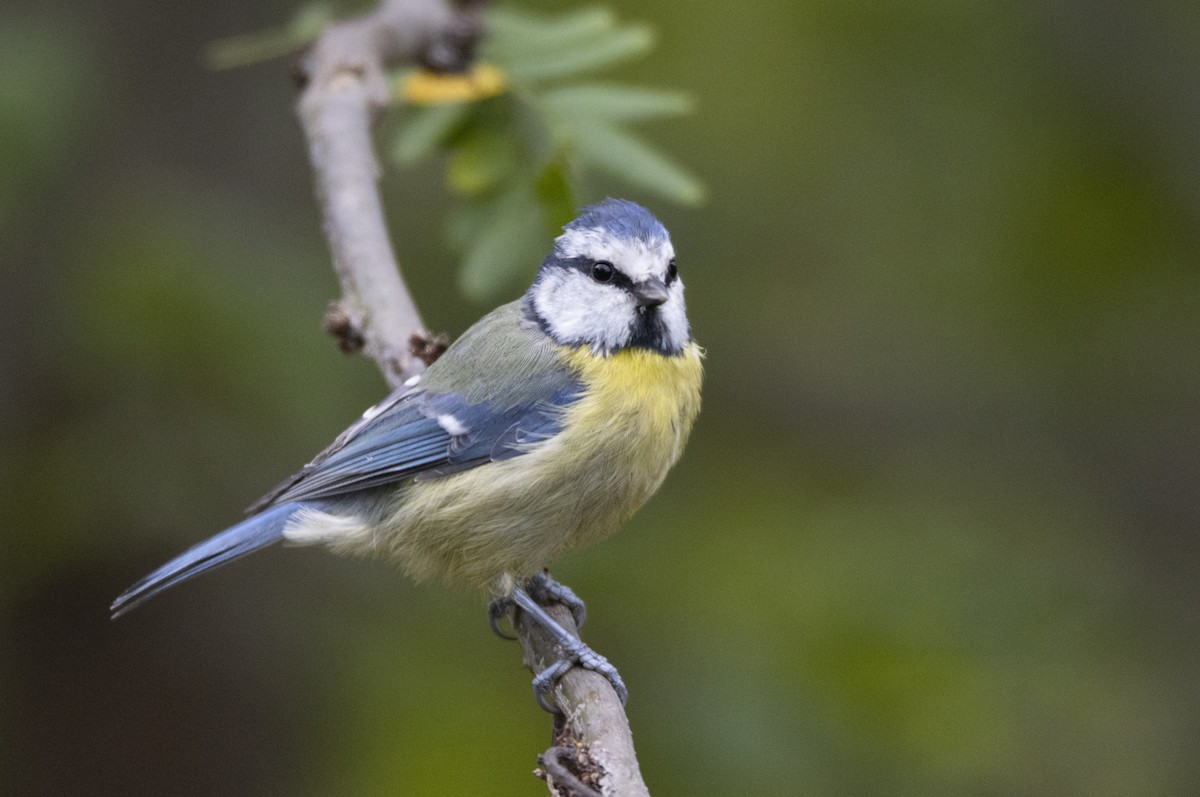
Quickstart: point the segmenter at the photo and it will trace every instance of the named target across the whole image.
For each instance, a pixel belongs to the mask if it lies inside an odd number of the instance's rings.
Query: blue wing
[[[557,434],[561,429],[563,410],[579,398],[583,386],[573,379],[561,382],[553,392],[547,391],[509,407],[499,407],[490,402],[471,403],[458,393],[437,393],[418,390],[397,391],[375,407],[309,464],[250,508],[255,511],[274,504],[323,498],[415,478],[423,480],[445,476],[489,462],[511,458],[527,451],[529,446]]]
[[[544,398],[503,410],[498,409],[488,403],[472,405],[465,402],[459,394],[437,394],[425,396],[424,410],[439,419],[452,418],[452,424],[463,429],[463,433],[451,437],[446,459],[416,475],[418,480],[440,477],[471,468],[487,462],[505,460],[522,454],[532,445],[549,438],[561,431],[563,410],[579,398],[582,388],[577,384],[571,384]]]

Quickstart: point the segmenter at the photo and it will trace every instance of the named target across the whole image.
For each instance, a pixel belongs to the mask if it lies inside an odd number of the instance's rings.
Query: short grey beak
[[[669,297],[669,290],[662,280],[655,278],[651,278],[643,282],[635,284],[632,289],[638,308],[656,307],[666,302]]]

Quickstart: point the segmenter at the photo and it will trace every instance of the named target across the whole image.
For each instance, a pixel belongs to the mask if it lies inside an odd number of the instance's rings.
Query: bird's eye
[[[673,257],[669,262],[667,272],[667,282],[671,282],[676,279],[678,272],[676,262]]]
[[[597,261],[592,265],[590,273],[592,278],[597,282],[604,283],[611,281],[615,273],[615,269],[613,265],[606,261]]]

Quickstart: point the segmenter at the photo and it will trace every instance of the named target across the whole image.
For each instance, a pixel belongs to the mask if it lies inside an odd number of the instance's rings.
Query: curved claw
[[[604,657],[596,652],[588,646],[580,642],[580,650],[575,653],[579,665],[603,676],[612,686],[623,706],[628,702],[628,690],[616,668]]]
[[[507,615],[509,611],[515,604],[511,597],[500,597],[491,601],[488,606],[488,617],[489,625],[493,632],[499,637],[506,640],[517,640],[517,636],[509,633],[501,628],[499,624],[500,620]]]
[[[541,708],[549,713],[557,713],[557,709],[552,702],[547,699],[552,692],[556,683],[574,664],[569,660],[564,658],[559,660],[535,676],[532,682],[532,687],[536,701]]]

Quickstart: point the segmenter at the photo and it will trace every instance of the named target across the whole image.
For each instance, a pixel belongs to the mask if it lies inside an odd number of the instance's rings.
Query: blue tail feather
[[[118,617],[165,590],[194,576],[276,543],[283,538],[283,530],[289,517],[302,506],[297,502],[271,508],[236,525],[193,547],[137,582],[118,597],[111,606],[112,618]]]

